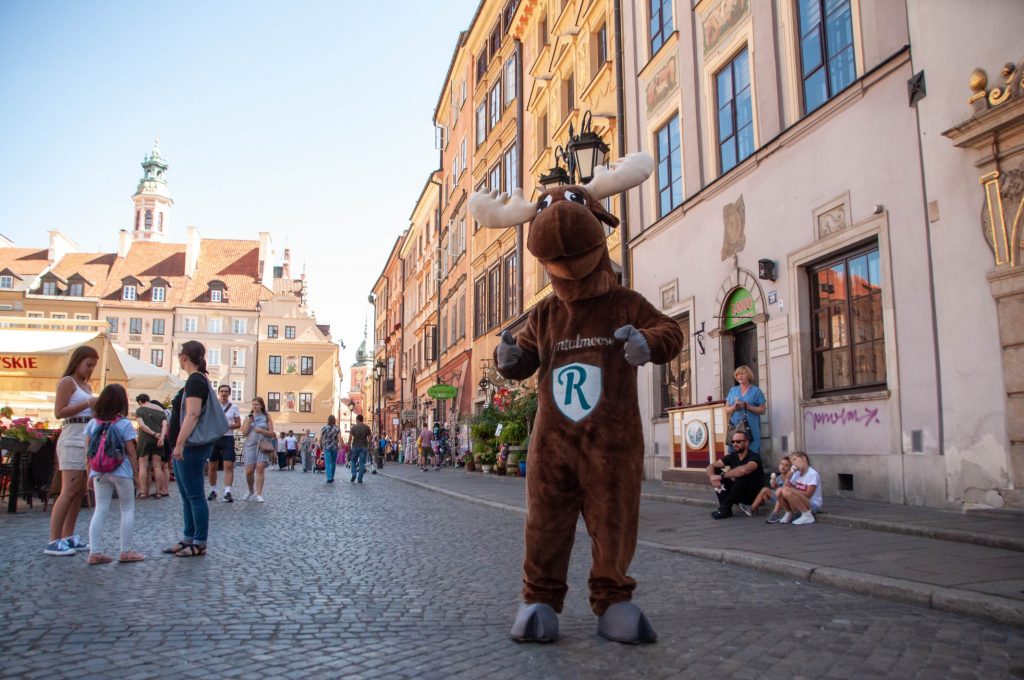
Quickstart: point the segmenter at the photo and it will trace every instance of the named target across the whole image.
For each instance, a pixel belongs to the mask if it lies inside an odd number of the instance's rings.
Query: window
[[[296,326],[285,326],[285,339],[295,339],[296,335]]]
[[[662,417],[667,416],[667,409],[691,405],[692,372],[691,372],[689,316],[685,316],[677,321],[683,336],[683,344],[679,353],[667,363],[660,367],[660,391],[659,395],[660,413]]]
[[[650,34],[651,56],[655,55],[673,31],[673,21],[671,7],[671,0],[648,0],[650,20]]]
[[[510,193],[513,189],[518,188],[519,184],[518,180],[517,151],[516,146],[514,143],[505,153],[503,158],[504,162],[504,190]]]
[[[488,271],[487,296],[488,294],[487,317],[487,328],[489,329],[498,325],[501,321],[501,279],[502,271],[500,265],[496,265]]]
[[[158,336],[162,336],[165,332],[165,319],[154,319],[152,322],[152,334]]]
[[[457,305],[457,324],[458,338],[461,339],[465,337],[466,331],[466,294],[464,290],[459,297]]]
[[[536,141],[535,156],[539,159],[546,151],[548,143],[548,116],[547,109],[539,113],[535,122],[536,136]]]
[[[300,375],[314,375],[314,357],[310,356],[302,356],[300,359]]]
[[[164,363],[164,349],[151,349],[151,354],[150,363],[155,366],[162,368]]]
[[[595,42],[594,46],[595,62],[593,75],[596,75],[597,73],[608,60],[608,37],[607,24],[603,23],[595,33]]]
[[[563,83],[563,87],[562,91],[563,97],[563,105],[562,120],[569,116],[575,107],[575,91],[574,74],[570,74]]]
[[[474,304],[474,337],[478,337],[486,331],[486,281],[484,276],[481,276],[474,281],[474,294],[473,298]]]
[[[514,250],[504,257],[504,302],[503,319],[508,320],[514,318],[518,312],[517,285],[517,257]]]
[[[132,317],[129,321],[129,334],[142,334],[142,319]]]
[[[223,291],[220,289],[210,289],[210,301],[216,303],[223,302]]]
[[[543,15],[538,22],[538,33],[537,37],[538,45],[538,52],[544,47],[548,45],[548,20],[546,10],[542,9]]]
[[[160,212],[158,216],[158,231],[162,232],[163,231],[164,221],[164,213]]]
[[[467,168],[467,140],[463,138],[460,145],[460,156],[462,172],[464,173]]]
[[[221,353],[219,348],[207,348],[207,355],[206,353],[207,364],[210,366],[221,366]]]
[[[489,37],[489,60],[493,59],[497,54],[500,48],[502,34],[500,20],[494,27]]]
[[[0,275],[0,289],[9,289],[13,288],[13,276],[9,275]]]
[[[716,75],[719,160],[722,175],[727,172],[753,152],[752,104],[750,90],[748,50],[744,49]]]
[[[140,359],[140,352],[141,352],[140,348],[128,348],[128,355],[136,359]]]
[[[479,146],[485,141],[487,130],[487,103],[486,100],[481,102],[476,111],[476,145]]]
[[[242,348],[233,348],[231,351],[231,366],[240,368],[245,366],[246,349]]]
[[[501,99],[501,84],[498,80],[491,89],[489,95],[490,108],[489,125],[489,129],[493,130],[496,126],[500,119],[502,110]]]
[[[855,79],[855,67],[850,0],[798,0],[801,70],[805,114],[809,114],[850,84]]]
[[[231,397],[232,401],[238,402],[242,401],[243,397],[243,381],[239,380],[231,380]]]
[[[441,310],[440,323],[440,347],[442,351],[446,351],[449,345],[448,338],[448,307],[447,303],[444,303]]]
[[[505,190],[502,181],[502,169],[500,163],[492,167],[489,173],[489,189],[494,190]]]
[[[75,314],[75,320],[91,320],[92,317],[88,314]],[[75,331],[85,331],[89,330],[89,326],[80,325],[75,327]]]
[[[162,286],[157,286],[152,288],[151,297],[153,302],[164,302],[166,298],[165,292],[165,288]]]
[[[243,318],[244,319],[234,319],[232,325],[232,330],[233,334],[238,335],[243,335],[247,333],[247,320]]]
[[[304,392],[299,392],[299,412],[303,412],[307,413],[312,412],[312,393]]]
[[[518,0],[508,0],[504,8],[502,15],[502,31],[506,34],[511,27],[512,23],[518,3]]]
[[[108,333],[112,335],[116,335],[118,331],[119,321],[118,317],[106,317],[106,321],[108,325]]]
[[[220,317],[212,317],[208,319],[207,326],[207,332],[212,333],[223,333],[223,319]]]
[[[282,362],[281,361],[281,356],[277,355],[270,355],[268,358],[268,373],[272,375],[280,375]]]
[[[80,282],[74,282],[69,284],[68,293],[69,296],[78,297],[82,297],[84,293],[84,284]]]
[[[43,281],[41,294],[50,296],[57,295],[57,285],[55,281],[49,280],[49,281]]]
[[[127,301],[132,301],[136,300],[136,287],[133,285],[124,285],[122,295],[122,300]]]
[[[146,230],[151,230],[153,223],[153,213],[151,209],[147,209],[145,212],[145,219],[144,226]]]
[[[681,168],[679,122],[677,116],[673,116],[656,134],[657,162],[658,206],[658,218],[663,217],[681,204],[682,200]]]
[[[280,412],[280,392],[268,392],[267,397],[267,408],[268,412]]]
[[[267,325],[267,338],[278,338],[278,325]]]
[[[136,213],[135,218],[135,222],[134,224],[135,230],[138,230],[140,226],[141,212],[142,211],[137,210]]]
[[[818,394],[865,387],[883,387],[887,384],[882,313],[880,260],[877,244],[847,252],[808,269],[810,277],[813,372],[814,392]]]
[[[517,63],[515,53],[504,63],[504,104],[507,108],[517,95]]]
[[[483,79],[486,73],[487,67],[487,49],[485,47],[478,56],[476,62],[476,72],[477,82]]]

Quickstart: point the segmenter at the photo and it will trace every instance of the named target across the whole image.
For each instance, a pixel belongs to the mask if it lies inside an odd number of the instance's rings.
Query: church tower
[[[165,177],[169,165],[159,150],[159,139],[156,139],[152,150],[142,163],[145,175],[140,179],[136,192],[132,198],[135,206],[132,236],[132,241],[150,241],[167,242],[170,223],[170,209],[173,204]]]

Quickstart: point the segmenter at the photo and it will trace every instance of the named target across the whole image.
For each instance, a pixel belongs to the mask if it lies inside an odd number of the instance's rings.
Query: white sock
[[[225,486],[224,489],[224,493],[227,494],[231,492],[231,487],[229,486]]]

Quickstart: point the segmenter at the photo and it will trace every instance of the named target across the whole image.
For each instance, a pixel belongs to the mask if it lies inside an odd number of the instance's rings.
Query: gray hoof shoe
[[[634,603],[626,601],[613,604],[599,617],[598,626],[598,634],[602,637],[612,641],[629,644],[652,643],[657,640],[657,635],[641,610]]]
[[[511,630],[511,637],[518,642],[553,642],[559,637],[558,615],[550,605],[541,603],[535,604],[520,604],[515,621]]]

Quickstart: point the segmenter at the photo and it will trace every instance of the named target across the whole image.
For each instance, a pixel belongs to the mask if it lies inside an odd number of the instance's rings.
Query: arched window
[[[138,210],[136,211],[135,220],[135,229],[138,230],[140,222],[140,211]]]
[[[158,229],[161,233],[163,231],[164,223],[164,213],[160,212],[158,216]]]
[[[153,215],[151,209],[147,209],[145,212],[145,230],[151,230],[153,225]]]

